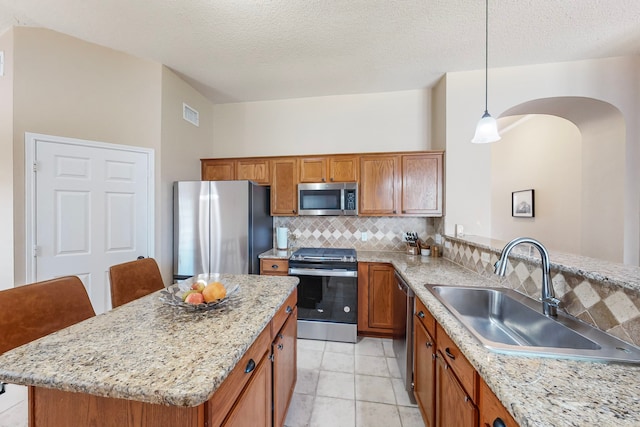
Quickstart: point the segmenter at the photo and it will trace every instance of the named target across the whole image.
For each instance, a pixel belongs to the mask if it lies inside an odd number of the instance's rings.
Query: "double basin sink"
[[[564,313],[559,311],[555,317],[543,315],[540,302],[507,288],[484,288],[430,285],[424,286],[489,350],[501,353],[510,353],[606,362],[616,362],[640,364],[640,349]]]

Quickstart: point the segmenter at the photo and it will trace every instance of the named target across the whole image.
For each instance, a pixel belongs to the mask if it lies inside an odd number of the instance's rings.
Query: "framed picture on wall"
[[[534,217],[534,189],[527,189],[529,190],[524,190],[512,192],[512,217],[523,217],[530,218]]]

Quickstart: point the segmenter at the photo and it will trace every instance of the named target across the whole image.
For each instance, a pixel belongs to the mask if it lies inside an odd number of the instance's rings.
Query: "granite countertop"
[[[487,384],[522,427],[531,426],[640,426],[640,366],[613,363],[609,364],[561,359],[498,354],[485,349],[467,330],[426,288],[423,284],[431,284],[496,287],[495,283],[446,259],[407,255],[399,252],[358,251],[358,262],[387,262],[393,265],[476,369]]]
[[[285,276],[224,275],[219,279],[226,284],[239,284],[237,298],[230,298],[221,310],[192,312],[160,302],[157,292],[0,355],[0,380],[14,384],[38,386],[55,389],[144,402],[180,406],[196,406],[208,400],[235,366],[297,285],[298,278]]]

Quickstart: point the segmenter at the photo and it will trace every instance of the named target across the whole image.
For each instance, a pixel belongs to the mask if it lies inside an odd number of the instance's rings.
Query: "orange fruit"
[[[208,303],[225,298],[226,294],[226,289],[222,283],[218,282],[212,282],[207,285],[202,292],[203,298],[204,296],[204,301]]]

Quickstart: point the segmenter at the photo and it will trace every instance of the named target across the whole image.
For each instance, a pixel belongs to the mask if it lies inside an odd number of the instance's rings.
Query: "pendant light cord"
[[[485,114],[489,113],[488,112],[488,0],[485,0],[486,7],[485,10]]]

